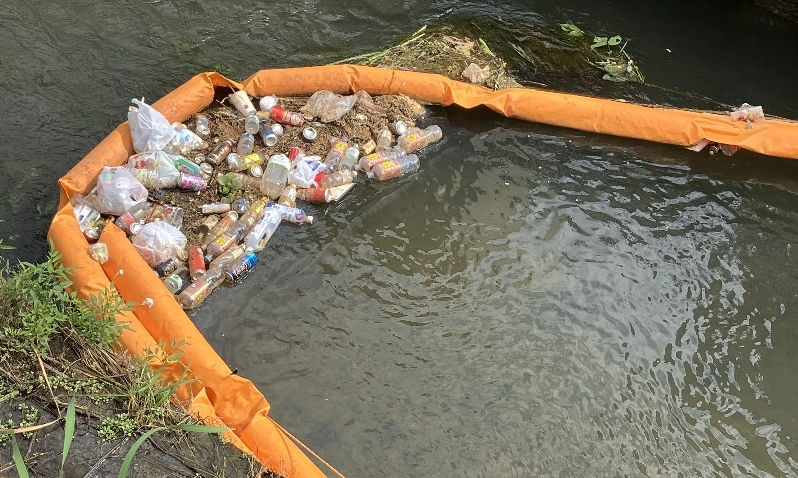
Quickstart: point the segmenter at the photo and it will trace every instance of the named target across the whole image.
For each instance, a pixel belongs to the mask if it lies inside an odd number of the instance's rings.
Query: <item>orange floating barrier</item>
[[[134,153],[128,123],[122,123],[60,179],[60,209],[52,221],[49,234],[65,265],[75,267],[72,288],[85,298],[103,291],[112,281],[125,300],[139,304],[133,311],[117,318],[131,326],[120,338],[122,347],[136,355],[156,349],[158,343],[183,342],[181,362],[168,371],[176,379],[184,373],[195,381],[178,389],[178,398],[190,404],[187,409],[209,423],[226,425],[232,429],[227,438],[243,450],[252,452],[265,465],[289,477],[325,477],[319,469],[269,416],[270,404],[250,381],[233,374],[133,247],[123,232],[109,222],[104,229],[100,240],[108,245],[110,260],[101,266],[89,256],[87,242],[80,230],[69,203],[69,196],[89,193],[103,167],[122,165]],[[517,88],[496,91],[431,74],[346,65],[261,70],[239,84],[215,72],[199,74],[153,104],[170,122],[181,122],[211,104],[218,89],[242,89],[252,96],[307,96],[322,89],[345,94],[363,90],[373,95],[402,94],[423,102],[472,108],[483,105],[507,117],[594,132],[690,147],[704,140],[731,145],[772,156],[798,159],[798,122],[768,118],[756,121],[750,130],[745,122],[734,122],[729,115],[640,105],[549,91]]]

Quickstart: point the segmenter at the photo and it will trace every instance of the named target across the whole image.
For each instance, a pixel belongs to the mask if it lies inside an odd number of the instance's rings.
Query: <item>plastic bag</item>
[[[481,68],[475,63],[470,63],[462,73],[462,76],[467,79],[472,83],[476,84],[480,84],[484,83],[487,79],[490,72],[490,67],[488,66]]]
[[[104,167],[98,177],[97,184],[87,197],[101,214],[120,215],[148,197],[148,190],[124,167]]]
[[[128,113],[128,120],[131,132],[133,147],[136,152],[151,151],[161,150],[174,139],[177,134],[174,128],[162,114],[142,101],[135,99],[131,100],[137,107],[131,107]]]
[[[167,145],[162,148],[164,152],[175,155],[187,155],[194,150],[205,149],[208,145],[201,137],[181,123],[176,122],[171,125],[174,129],[176,133],[175,137]]]
[[[729,113],[733,121],[737,121],[741,120],[748,121],[753,121],[764,118],[764,114],[762,106],[753,106],[747,103],[743,103],[740,108],[738,108]]]
[[[336,94],[327,90],[322,90],[314,93],[308,100],[307,104],[299,109],[303,113],[319,118],[321,122],[327,123],[337,120],[353,108],[357,100],[355,95],[344,96]]]
[[[130,171],[146,188],[155,189],[172,188],[176,186],[180,176],[180,172],[175,165],[175,161],[178,157],[166,153],[162,151],[150,151],[136,154],[130,157],[126,166]]]
[[[153,267],[170,258],[174,257],[179,259],[185,257],[185,247],[187,243],[187,238],[180,230],[164,221],[156,221],[154,222],[145,224],[132,239],[132,244],[149,265]]]
[[[316,176],[325,169],[325,165],[321,161],[321,156],[304,156],[296,161],[288,176],[288,183],[296,185],[299,188],[309,188],[318,186],[315,181]]]

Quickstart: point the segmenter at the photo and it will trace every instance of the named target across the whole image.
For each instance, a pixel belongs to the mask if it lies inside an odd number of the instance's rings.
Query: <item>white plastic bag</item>
[[[320,121],[326,123],[334,121],[340,118],[354,107],[357,100],[356,95],[342,96],[326,90],[322,90],[314,93],[308,100],[307,104],[299,109],[302,113],[307,114],[320,119]]]
[[[162,114],[142,101],[136,99],[132,99],[132,103],[136,104],[136,108],[131,107],[128,113],[128,120],[131,132],[133,147],[136,152],[151,151],[161,150],[178,135],[174,128]]]
[[[324,171],[325,165],[321,161],[321,156],[303,156],[295,162],[294,167],[289,171],[288,183],[296,185],[299,188],[309,188],[318,186],[315,182],[315,178],[318,173]]]
[[[176,168],[175,163],[176,156],[170,155],[162,151],[149,151],[136,154],[130,157],[126,166],[130,171],[146,188],[153,189],[175,188],[180,176],[180,171]]]
[[[740,107],[730,112],[730,115],[733,121],[738,121],[742,120],[747,121],[754,121],[764,118],[764,114],[762,106],[753,106],[744,102]]]
[[[187,243],[187,239],[183,233],[178,229],[164,221],[156,221],[154,222],[145,224],[132,239],[132,244],[149,265],[153,267],[172,257],[180,258],[185,257],[185,247]]]
[[[487,79],[490,73],[490,67],[486,65],[483,69],[474,63],[470,63],[462,73],[462,76],[467,79],[472,83],[476,84],[480,84],[484,83]]]
[[[87,197],[94,205],[97,210],[103,214],[120,215],[148,197],[148,190],[124,167],[104,167],[97,179],[97,184]]]

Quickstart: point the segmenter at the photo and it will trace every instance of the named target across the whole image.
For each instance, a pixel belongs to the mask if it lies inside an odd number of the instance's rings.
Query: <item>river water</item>
[[[272,404],[272,416],[347,476],[794,476],[798,473],[796,349],[798,299],[793,244],[798,244],[798,169],[794,162],[746,153],[719,160],[676,148],[503,119],[488,112],[433,108],[421,123],[442,125],[445,140],[423,151],[421,170],[405,179],[361,184],[335,206],[309,209],[318,218],[312,227],[281,226],[260,258],[261,263],[242,284],[216,293],[191,317],[230,365],[260,386]],[[5,257],[40,261],[46,250],[44,233],[58,201],[55,181],[123,119],[131,97],[155,100],[200,71],[218,70],[238,80],[261,68],[324,63],[383,47],[427,22],[468,14],[537,22],[570,20],[590,31],[624,35],[652,86],[634,90],[634,98],[661,101],[706,97],[724,105],[763,104],[766,112],[798,119],[798,93],[792,86],[798,62],[798,28],[755,8],[726,2],[479,2],[360,2],[344,7],[335,2],[210,2],[203,0],[116,2],[77,1],[47,4],[11,0],[0,7],[0,111],[5,112],[0,155],[4,167],[0,237],[17,248]]]

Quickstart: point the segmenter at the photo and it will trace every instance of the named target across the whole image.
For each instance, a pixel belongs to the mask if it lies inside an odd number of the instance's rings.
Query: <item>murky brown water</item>
[[[281,226],[255,271],[241,284],[218,293],[192,317],[229,364],[257,383],[271,401],[275,418],[348,476],[710,476],[721,475],[790,476],[796,475],[796,322],[798,281],[791,249],[798,240],[796,163],[744,153],[719,161],[675,148],[511,121],[484,113],[470,114],[433,109],[424,122],[442,124],[446,140],[422,153],[422,170],[403,180],[362,184],[336,206],[309,209],[318,218],[312,227]],[[632,36],[638,60],[652,83],[733,104],[745,101],[765,105],[765,111],[798,118],[798,94],[790,85],[797,53],[795,32],[756,10],[715,10],[712,3],[647,6],[615,1],[612,6],[578,2],[487,4],[452,2],[341,5],[317,1],[293,5],[250,2],[157,1],[149,3],[39,5],[15,2],[0,7],[0,43],[3,47],[0,106],[5,115],[0,154],[5,170],[0,231],[21,259],[39,260],[45,248],[42,236],[57,201],[54,181],[124,118],[130,97],[158,98],[199,71],[217,69],[239,79],[260,68],[325,62],[381,47],[424,22],[460,13],[479,13],[535,21],[568,19],[593,30]],[[653,87],[642,91],[656,101],[666,94]]]

